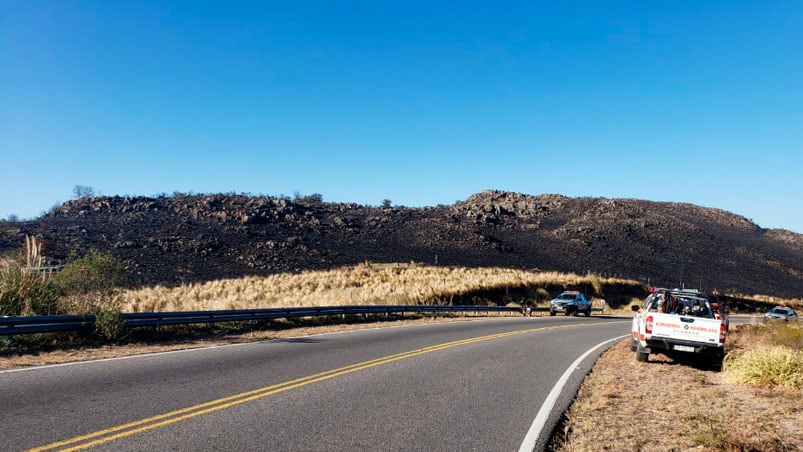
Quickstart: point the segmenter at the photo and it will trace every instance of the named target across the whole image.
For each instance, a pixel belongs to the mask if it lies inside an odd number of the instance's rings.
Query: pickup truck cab
[[[680,355],[692,355],[709,357],[709,363],[717,367],[721,365],[728,326],[727,321],[714,311],[707,297],[696,290],[664,289],[656,289],[647,297],[641,310],[633,317],[632,326],[631,350],[635,351],[638,362],[647,362],[650,354],[662,353],[674,358]]]

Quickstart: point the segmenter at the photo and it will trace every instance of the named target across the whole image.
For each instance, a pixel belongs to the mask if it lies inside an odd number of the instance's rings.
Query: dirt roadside
[[[715,451],[722,450],[745,451],[803,451],[803,395],[783,390],[742,387],[724,384],[721,372],[697,369],[687,363],[679,363],[661,355],[651,355],[648,363],[637,362],[629,347],[628,338],[603,353],[583,383],[576,398],[554,435],[549,449],[559,451]]]

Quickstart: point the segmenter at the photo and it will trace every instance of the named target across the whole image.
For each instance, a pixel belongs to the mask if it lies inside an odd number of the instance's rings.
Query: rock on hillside
[[[504,266],[623,276],[662,286],[685,286],[792,297],[803,295],[803,236],[788,231],[762,229],[743,217],[725,211],[686,204],[654,202],[630,199],[570,198],[558,195],[533,196],[499,191],[485,191],[449,206],[416,208],[398,207],[373,207],[344,203],[325,203],[314,197],[296,199],[234,195],[177,195],[170,197],[95,197],[69,201],[34,221],[19,223],[0,222],[0,253],[23,244],[25,234],[37,236],[45,245],[45,253],[62,260],[74,249],[80,253],[95,249],[115,255],[127,263],[137,285],[169,285],[253,274],[264,275],[281,272],[329,268],[363,262],[422,262],[435,265]]]

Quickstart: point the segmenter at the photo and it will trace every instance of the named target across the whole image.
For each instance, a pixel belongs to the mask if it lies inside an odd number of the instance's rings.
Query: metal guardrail
[[[344,306],[277,308],[232,310],[123,313],[122,317],[127,327],[157,327],[163,325],[196,324],[265,320],[287,318],[358,315],[383,315],[413,313],[459,313],[472,312],[476,313],[507,312],[522,313],[520,307],[419,305],[366,305],[364,306]],[[0,317],[0,336],[68,331],[93,330],[96,316],[92,314],[86,315],[72,315]],[[548,308],[533,308],[533,310],[548,310]]]
[[[220,322],[232,322],[266,320],[285,318],[316,317],[358,315],[382,315],[416,313],[461,313],[472,312],[476,314],[483,313],[502,312],[524,314],[524,310],[520,307],[497,306],[397,305],[362,305],[360,306],[341,306],[274,308],[234,310],[122,313],[122,317],[127,327],[156,327],[164,325],[197,324],[208,324]],[[28,316],[16,317],[0,316],[0,336],[69,331],[94,330],[96,316],[92,314],[80,315]],[[531,312],[548,312],[550,308],[531,306]],[[595,312],[604,312],[604,301],[599,308],[591,308]]]

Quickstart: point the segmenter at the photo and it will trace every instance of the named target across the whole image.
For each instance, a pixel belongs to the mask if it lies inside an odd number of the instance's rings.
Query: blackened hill
[[[296,199],[234,195],[176,195],[172,197],[95,197],[68,201],[37,220],[23,223],[0,223],[0,253],[21,246],[27,233],[41,239],[47,256],[64,260],[73,249],[81,253],[94,249],[112,254],[126,262],[137,285],[170,285],[223,278],[333,267],[364,262],[418,262],[448,266],[502,266],[623,276],[662,286],[678,286],[737,291],[741,293],[799,297],[803,294],[803,235],[783,230],[765,230],[744,218],[725,211],[686,204],[653,202],[627,199],[571,198],[558,195],[532,195],[486,190],[454,205],[421,208],[360,206],[356,204],[324,203],[316,197]]]

